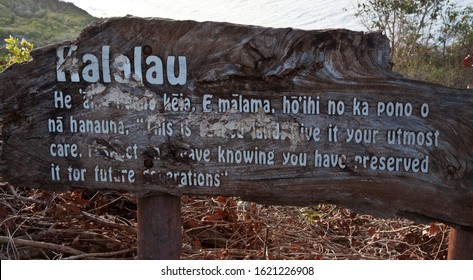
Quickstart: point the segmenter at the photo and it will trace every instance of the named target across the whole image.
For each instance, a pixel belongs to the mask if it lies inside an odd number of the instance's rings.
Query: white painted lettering
[[[209,149],[195,148],[194,148],[190,150],[188,157],[193,160],[199,162],[201,162],[202,161],[207,163],[210,162],[210,154],[211,154]]]
[[[164,110],[167,111],[179,112],[186,111],[190,111],[191,109],[191,102],[190,98],[186,97],[181,93],[174,93],[170,95],[164,93],[163,100]]]
[[[175,57],[170,55],[167,59],[167,70],[168,82],[172,85],[185,85],[187,77],[187,66],[186,57],[184,56],[178,56],[179,66],[178,74],[176,78],[175,73]]]
[[[351,142],[360,143],[375,144],[376,142],[376,137],[379,133],[379,130],[375,129],[346,129],[346,130],[348,137],[346,141],[347,143]]]
[[[283,165],[287,165],[290,164],[293,166],[307,166],[307,153],[301,153],[297,154],[290,152],[283,152]]]
[[[80,77],[78,72],[79,68],[79,61],[76,57],[72,57],[73,53],[77,50],[77,45],[72,45],[68,47],[66,46],[62,46],[58,48],[56,53],[57,55],[56,74],[58,82],[66,82],[66,71],[68,71],[70,75],[71,82],[80,82]],[[68,49],[66,55],[66,49]]]
[[[424,119],[425,118],[429,115],[429,111],[430,109],[428,104],[427,103],[423,103],[421,107],[421,115]]]
[[[337,126],[336,125],[334,126],[331,124],[329,124],[328,133],[328,141],[331,142],[338,142],[338,130],[339,130]]]
[[[57,119],[48,119],[48,131],[51,132],[58,132],[60,133],[64,132],[63,119],[62,115],[55,118]]]
[[[134,50],[134,75],[133,77],[135,81],[141,82],[143,81],[142,74],[142,62],[141,64],[142,58],[141,56],[142,52],[142,47],[135,47]]]
[[[253,149],[243,150],[235,150],[225,149],[218,145],[217,152],[217,158],[219,163],[224,163],[239,164],[243,163],[247,164],[264,165],[275,165],[274,159],[275,155],[274,151],[261,151],[257,146]]]
[[[439,145],[439,139],[440,133],[438,130],[425,132],[421,131],[416,132],[412,131],[407,131],[400,128],[396,130],[387,130],[387,143],[391,145],[395,145],[414,146],[412,145],[422,146],[433,147],[431,146],[438,147]]]
[[[212,99],[213,95],[209,94],[204,94],[202,102],[202,108],[204,113],[207,113],[212,111],[211,105],[212,101]]]
[[[106,168],[99,167],[97,164],[94,168],[94,176],[95,182],[102,183],[130,183],[130,184],[134,183],[136,179],[135,176],[135,171],[130,169],[130,170],[127,169],[115,170],[111,167]]]
[[[64,144],[60,143],[52,143],[50,146],[50,155],[53,157],[71,157],[75,158],[79,157],[78,148],[77,144],[73,144],[65,143]]]
[[[242,95],[238,94],[232,94],[230,98],[218,98],[218,112],[224,113],[230,110],[234,110],[243,113],[258,113],[261,109],[266,113],[274,113],[274,109],[271,106],[271,102],[267,99],[262,100],[257,98],[247,98]]]
[[[84,168],[78,168],[68,167],[68,177],[69,181],[76,181],[74,182],[81,181],[85,181],[85,174],[87,170]]]
[[[343,101],[339,101],[329,100],[328,103],[328,115],[338,115],[340,116],[344,114],[345,110],[345,105]]]
[[[311,115],[320,114],[320,98],[318,95],[315,100],[312,96],[290,96],[292,97],[283,96],[283,114],[306,114]]]
[[[314,153],[314,166],[316,167],[333,168],[337,167],[343,169],[347,168],[346,161],[346,155],[332,154],[328,153],[326,154],[320,153],[318,149],[316,149]]]
[[[306,127],[303,122],[302,124],[301,122],[299,131],[303,138],[304,138],[308,141],[312,140],[316,142],[320,141],[320,135],[321,131],[319,127]]]
[[[84,120],[75,118],[74,116],[70,116],[70,120],[69,124],[71,133],[82,133],[105,134],[128,134],[128,130],[126,130],[123,122],[121,121],[108,120],[104,119],[100,120],[92,120],[86,119]]]
[[[412,107],[411,103],[393,102],[378,102],[377,107],[377,115],[379,116],[386,115],[384,116],[395,117],[410,117],[412,114]]]
[[[85,54],[83,57],[83,63],[87,63],[86,64],[82,71],[82,76],[85,82],[94,83],[99,81],[100,77],[99,62],[96,56],[95,56],[91,54]]]
[[[356,155],[354,158],[356,163],[361,165],[365,169],[393,172],[403,172],[422,173],[427,174],[429,170],[429,156],[425,154],[424,158],[415,158],[399,157],[387,156],[389,157],[381,156],[364,156]]]
[[[162,61],[159,57],[152,55],[151,55],[146,58],[146,63],[147,65],[151,65],[146,72],[146,80],[151,84],[160,85],[164,83],[164,78],[163,65]]]
[[[57,47],[56,77],[58,82],[67,82],[67,72],[71,82],[80,82],[81,78],[86,82],[95,83],[100,81],[100,67],[102,67],[102,77],[103,83],[111,83],[113,77],[116,82],[121,83],[129,83],[131,78],[135,81],[143,83],[142,47],[135,47],[132,60],[123,54],[117,54],[114,59],[112,65],[110,58],[110,46],[106,45],[102,46],[101,58],[91,53],[84,53],[81,60],[74,56],[79,48],[75,45]],[[185,85],[187,81],[187,58],[184,56],[177,56],[177,63],[176,56],[167,56],[166,74],[164,71],[163,61],[157,56],[151,55],[147,57],[145,62],[148,67],[145,73],[145,79],[148,83],[158,85],[163,84],[165,73],[167,76],[167,80],[170,85]]]
[[[222,174],[218,174],[207,173],[195,171],[180,172],[174,172],[170,171],[166,173],[166,177],[173,179],[177,183],[182,186],[197,187],[220,187],[221,183],[220,178]]]
[[[124,55],[120,55],[115,58],[113,63],[112,66],[112,70],[114,73],[113,75],[115,80],[119,83],[127,83],[130,81],[131,73],[131,64],[129,58]]]
[[[56,108],[63,109],[61,108],[71,109],[72,107],[72,99],[71,95],[64,95],[62,91],[55,91],[54,94],[54,104],[55,108]]]
[[[51,165],[51,180],[54,181],[59,181],[61,180],[60,173],[60,166],[53,163]]]
[[[353,100],[353,115],[358,116],[362,115],[364,116],[368,116],[369,114],[369,107],[368,102],[364,101],[363,102],[359,101],[356,97]]]
[[[102,47],[102,70],[103,82],[105,83],[109,83],[111,82],[110,63],[110,47],[107,45]]]

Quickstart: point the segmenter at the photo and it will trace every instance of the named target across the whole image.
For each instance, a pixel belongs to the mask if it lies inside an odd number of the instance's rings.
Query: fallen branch
[[[12,243],[17,246],[24,246],[44,249],[53,250],[53,251],[65,253],[73,255],[80,255],[85,253],[81,251],[68,246],[49,243],[37,241],[20,239],[16,238],[11,238],[4,236],[0,236],[0,243]]]
[[[75,260],[93,258],[107,258],[123,254],[131,253],[136,251],[136,248],[131,248],[133,249],[127,249],[113,252],[99,253],[89,253],[78,255],[73,256],[65,258],[62,259],[66,260]]]

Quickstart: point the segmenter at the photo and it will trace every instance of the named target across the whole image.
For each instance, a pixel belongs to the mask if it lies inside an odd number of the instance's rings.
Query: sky
[[[290,27],[302,29],[316,29],[343,28],[360,31],[367,31],[355,14],[358,0],[234,0],[230,1],[218,0],[120,0],[109,1],[89,0],[63,0],[72,3],[96,17],[108,17],[132,15],[142,17],[157,17],[181,20],[212,21],[221,21],[234,23],[272,27]]]

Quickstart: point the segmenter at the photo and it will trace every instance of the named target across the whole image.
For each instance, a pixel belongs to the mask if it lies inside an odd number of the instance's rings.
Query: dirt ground
[[[304,207],[271,206],[242,201],[233,197],[195,197],[183,196],[181,212],[182,220],[182,259],[334,259],[446,259],[447,253],[449,228],[441,223],[419,224],[401,218],[379,219],[368,215],[356,214],[347,209],[327,204]],[[130,195],[111,192],[80,191],[60,193],[15,188],[7,184],[1,184],[0,195],[0,259],[136,259],[137,229],[136,199]]]

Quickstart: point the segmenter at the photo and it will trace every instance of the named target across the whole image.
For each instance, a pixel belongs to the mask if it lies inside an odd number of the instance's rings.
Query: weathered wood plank
[[[345,30],[306,31],[291,29],[277,29],[219,23],[130,18],[120,18],[97,23],[85,29],[77,40],[36,50],[31,63],[13,66],[0,76],[0,100],[2,104],[3,126],[2,177],[12,184],[54,190],[66,190],[71,188],[110,189],[144,195],[163,193],[179,196],[185,194],[239,196],[245,199],[274,204],[309,205],[321,202],[337,203],[359,211],[385,217],[396,214],[420,221],[435,220],[466,227],[473,227],[472,161],[473,157],[472,91],[455,89],[406,79],[391,70],[388,40],[379,33],[367,34]]]

